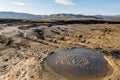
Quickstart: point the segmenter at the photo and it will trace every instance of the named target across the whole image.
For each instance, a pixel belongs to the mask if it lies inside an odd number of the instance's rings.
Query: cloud
[[[14,4],[22,6],[26,4],[22,2],[11,2]]]
[[[76,5],[71,1],[73,0],[55,0],[55,3],[57,3],[65,5]]]

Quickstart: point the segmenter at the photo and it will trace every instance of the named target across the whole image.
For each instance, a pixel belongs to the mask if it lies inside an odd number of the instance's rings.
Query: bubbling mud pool
[[[102,54],[101,53],[97,53],[91,50],[84,48],[72,48],[74,49],[69,49],[63,50],[52,52],[52,54],[47,57],[46,62],[47,66],[52,70],[56,72],[58,74],[62,74],[60,75],[67,77],[65,78],[69,78],[69,80],[93,80],[95,77],[95,80],[96,80],[97,77],[97,80],[100,80],[106,76],[112,73],[112,68],[107,62],[104,58]]]

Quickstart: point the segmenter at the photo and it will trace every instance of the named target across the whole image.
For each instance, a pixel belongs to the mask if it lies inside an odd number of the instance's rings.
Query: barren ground
[[[46,65],[45,60],[46,58],[50,53],[51,52],[55,50],[60,50],[68,48],[77,47],[84,47],[89,48],[98,52],[105,55],[105,58],[108,62],[113,68],[113,69],[112,73],[108,75],[103,77],[100,80],[116,80],[120,80],[120,24],[80,24],[74,23],[76,24],[58,25],[53,25],[49,26],[45,25],[40,25],[24,24],[9,25],[5,23],[6,24],[0,24],[0,80],[70,80],[70,78],[68,78],[53,71]],[[100,78],[96,78],[95,80],[99,80],[99,79]]]

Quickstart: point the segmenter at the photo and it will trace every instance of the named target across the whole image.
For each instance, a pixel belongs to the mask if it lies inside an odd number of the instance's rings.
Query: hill
[[[95,16],[90,16],[78,14],[79,15],[71,14],[59,14],[45,15],[37,15],[25,13],[21,13],[11,12],[0,12],[0,18],[6,18],[19,19],[40,19],[53,18],[100,18]]]

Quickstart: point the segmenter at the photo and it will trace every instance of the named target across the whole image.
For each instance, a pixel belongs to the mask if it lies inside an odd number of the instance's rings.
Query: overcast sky
[[[40,14],[44,15],[61,13],[70,13],[77,14],[94,15],[98,14],[105,15],[120,15],[120,0],[1,0],[0,3],[0,11],[9,11],[25,13]]]

